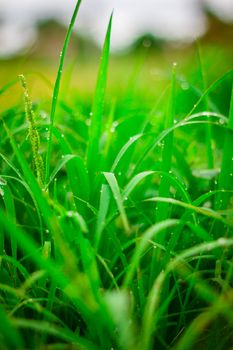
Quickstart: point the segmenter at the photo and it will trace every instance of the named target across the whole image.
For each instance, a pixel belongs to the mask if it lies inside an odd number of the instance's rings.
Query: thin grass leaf
[[[46,166],[45,183],[47,183],[50,175],[50,163],[52,147],[53,128],[54,124],[55,116],[57,105],[59,94],[62,75],[65,58],[67,51],[72,32],[76,19],[79,9],[82,0],[78,0],[71,19],[66,36],[64,43],[63,48],[60,55],[60,61],[57,75],[53,93],[52,103],[50,116],[49,133],[49,137],[47,153],[46,160]]]
[[[107,30],[100,64],[99,69],[94,99],[92,111],[91,124],[89,130],[89,137],[87,151],[86,161],[88,170],[91,177],[92,177],[98,169],[98,165],[100,161],[100,137],[102,129],[103,122],[104,102],[105,93],[107,80],[107,72],[108,64],[110,49],[110,41],[112,22],[112,15],[111,15]]]

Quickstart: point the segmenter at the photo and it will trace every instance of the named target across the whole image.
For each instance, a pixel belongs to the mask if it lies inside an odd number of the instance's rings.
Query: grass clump
[[[1,154],[0,194],[1,198],[0,222],[0,349],[84,349],[88,350],[173,349],[180,350],[200,348],[229,349],[233,341],[232,283],[233,279],[232,200],[233,196],[232,167],[232,115],[233,95],[228,85],[232,84],[233,70],[225,73],[202,92],[203,81],[197,81],[197,86],[185,81],[178,65],[174,66],[159,99],[149,105],[144,94],[139,98],[131,83],[139,76],[130,77],[130,89],[118,99],[106,94],[112,16],[107,29],[92,108],[89,101],[70,101],[59,95],[65,56],[70,36],[81,1],[78,1],[74,12],[60,59],[60,64],[54,90],[50,117],[36,122],[25,78],[20,77],[24,92],[27,122],[21,105],[6,111],[1,118],[2,125]],[[228,98],[229,116],[225,112],[225,102],[215,105],[214,95],[215,90],[223,90]],[[12,87],[9,83],[0,90],[1,96]],[[202,65],[197,67],[199,77],[204,75]],[[41,113],[42,105],[36,104],[37,114]],[[30,167],[31,158],[35,165],[35,173]],[[215,156],[210,160],[210,144]],[[28,129],[30,145],[26,140]],[[45,170],[42,159],[46,159]]]

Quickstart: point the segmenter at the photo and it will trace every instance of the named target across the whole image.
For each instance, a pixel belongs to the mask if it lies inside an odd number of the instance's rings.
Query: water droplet
[[[0,178],[0,186],[4,186],[7,185],[7,181],[1,177]]]
[[[91,119],[89,117],[87,120],[86,118],[85,124],[89,127],[91,124]]]
[[[226,239],[222,237],[223,238],[219,238],[218,241],[218,243],[222,246],[226,245],[227,243],[227,239]]]
[[[186,82],[182,82],[181,84],[181,88],[184,90],[188,90],[189,88],[189,84]]]
[[[112,124],[112,125],[115,129],[119,124],[119,122],[118,121],[114,121]]]

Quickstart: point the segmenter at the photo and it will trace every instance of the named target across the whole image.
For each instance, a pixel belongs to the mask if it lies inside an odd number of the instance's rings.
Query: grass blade
[[[112,15],[111,15],[105,39],[98,75],[95,93],[92,111],[91,125],[89,131],[89,138],[87,152],[87,166],[90,176],[93,177],[95,173],[98,169],[98,165],[100,161],[100,139],[103,122],[104,101],[107,79],[107,71],[109,58],[110,48],[110,41],[112,22]]]
[[[122,221],[122,223],[126,233],[129,234],[131,230],[130,229],[129,223],[126,215],[123,203],[124,199],[123,199],[116,179],[114,174],[105,172],[106,173],[103,173],[111,189],[118,208]]]
[[[78,0],[72,17],[70,23],[65,39],[63,48],[61,52],[60,59],[59,67],[58,71],[54,88],[52,102],[50,118],[49,131],[49,137],[47,153],[46,160],[46,164],[45,183],[47,183],[49,178],[50,170],[50,162],[52,146],[53,129],[58,99],[60,88],[61,79],[62,75],[65,58],[70,39],[72,32],[80,6],[82,0]]]

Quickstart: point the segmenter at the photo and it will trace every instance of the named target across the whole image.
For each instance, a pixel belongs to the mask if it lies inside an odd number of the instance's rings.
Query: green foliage
[[[1,117],[2,129],[1,146],[0,200],[0,348],[4,350],[13,349],[40,349],[131,350],[170,349],[183,350],[211,348],[218,350],[229,349],[233,341],[233,267],[232,263],[233,251],[233,201],[232,152],[233,94],[228,85],[232,84],[233,70],[229,71],[208,86],[203,69],[203,56],[197,66],[197,85],[185,84],[178,65],[172,68],[170,89],[165,88],[157,102],[147,105],[145,89],[138,95],[132,84],[138,80],[135,72],[130,79],[130,87],[121,93],[121,99],[106,94],[112,15],[109,21],[90,115],[90,101],[75,99],[71,102],[63,96],[58,100],[65,57],[71,34],[81,1],[78,1],[67,33],[54,89],[50,120],[36,120],[24,76],[20,77],[24,90],[26,118],[21,105],[6,111]],[[221,90],[228,96],[229,115],[225,115],[226,103],[215,105],[214,94]],[[0,88],[0,95],[10,91],[15,81]],[[43,106],[37,104],[37,114],[43,110]],[[35,173],[29,164],[33,158]],[[46,156],[45,176],[43,163]]]

